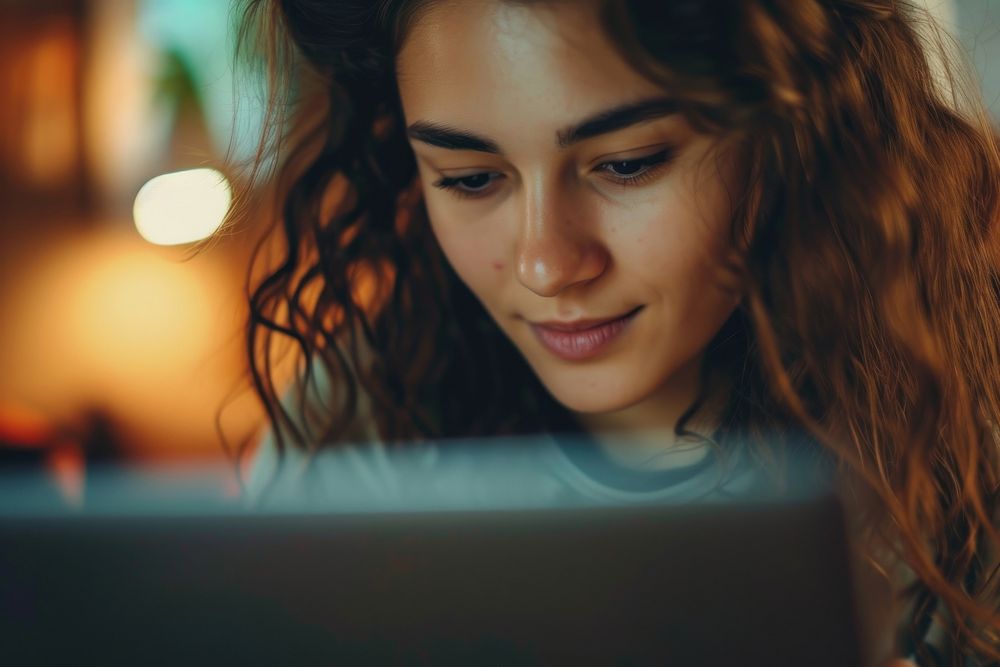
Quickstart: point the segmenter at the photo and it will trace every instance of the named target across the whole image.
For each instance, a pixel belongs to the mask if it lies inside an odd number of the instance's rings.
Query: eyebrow
[[[677,104],[673,99],[660,97],[622,105],[596,113],[556,133],[556,144],[561,150],[581,141],[620,130],[646,121],[671,115],[677,112]],[[489,138],[442,124],[425,121],[416,121],[408,127],[408,135],[411,139],[437,147],[453,150],[466,150],[498,154],[502,153],[498,143]]]
[[[448,126],[443,124],[424,121],[416,121],[408,127],[407,133],[410,138],[437,147],[454,150],[467,150],[498,154],[502,152],[496,142],[488,138]]]

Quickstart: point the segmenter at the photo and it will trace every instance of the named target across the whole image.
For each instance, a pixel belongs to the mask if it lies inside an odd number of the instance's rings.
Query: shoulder
[[[272,438],[266,438],[258,452],[247,489],[249,502],[261,509],[306,509],[310,511],[389,511],[532,508],[579,504],[584,499],[553,470],[553,443],[545,438],[410,443],[396,446],[373,440],[323,447],[307,454],[296,451],[279,454]]]
[[[464,441],[418,442],[391,445],[380,440],[369,402],[363,393],[358,396],[357,415],[336,443],[322,441],[316,434],[325,432],[331,413],[344,399],[344,391],[319,362],[312,363],[308,377],[300,377],[284,394],[280,403],[296,429],[307,441],[296,444],[289,433],[278,434],[273,426],[265,432],[254,455],[243,493],[248,505],[259,509],[358,510],[367,508],[388,509],[531,506],[558,503],[566,496],[565,486],[551,472],[554,446],[550,437]]]
[[[305,484],[314,458],[335,444],[324,441],[321,434],[326,431],[334,411],[345,399],[345,391],[331,377],[324,364],[316,359],[310,365],[308,374],[302,373],[281,396],[280,407],[288,417],[291,428],[282,428],[280,435],[274,424],[268,425],[253,455],[249,474],[244,485],[244,496],[251,505],[260,505],[269,497],[286,495]],[[350,427],[344,431],[342,441],[346,443],[370,442],[375,440],[376,430],[369,403],[362,394],[358,399],[357,413]],[[339,454],[349,462],[355,458],[352,452],[359,449],[336,444]]]

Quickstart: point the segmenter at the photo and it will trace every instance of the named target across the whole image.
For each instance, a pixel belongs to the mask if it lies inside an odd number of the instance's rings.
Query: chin
[[[636,394],[635,386],[629,383],[631,391],[624,390],[621,383],[582,380],[575,382],[560,377],[562,381],[550,382],[541,376],[542,382],[555,400],[570,411],[583,414],[597,414],[613,412],[627,408],[640,402],[644,398],[644,394]]]

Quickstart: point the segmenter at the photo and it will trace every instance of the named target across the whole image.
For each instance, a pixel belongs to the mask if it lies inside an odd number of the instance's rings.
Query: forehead
[[[500,0],[464,0],[460,2],[432,2],[415,21],[403,43],[397,61],[397,73],[407,121],[424,120],[460,123],[485,129],[486,125],[517,120],[525,124],[543,119],[557,127],[592,112],[664,92],[632,69],[604,34],[593,2],[512,2]]]

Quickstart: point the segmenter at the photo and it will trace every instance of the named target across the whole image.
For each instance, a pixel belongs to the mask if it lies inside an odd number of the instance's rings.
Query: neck
[[[596,440],[598,444],[613,461],[625,467],[648,469],[662,469],[690,465],[705,456],[707,445],[691,437],[678,437],[673,430],[677,422],[693,403],[699,390],[699,372],[702,356],[699,355],[676,373],[656,392],[641,402],[613,412],[594,414],[577,414],[578,421]],[[723,392],[715,392],[686,425],[686,430],[708,437],[717,427],[722,405]]]

